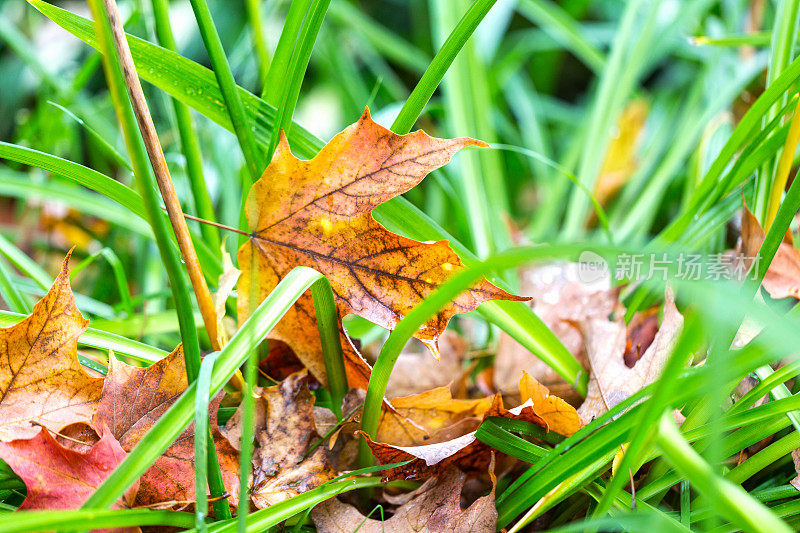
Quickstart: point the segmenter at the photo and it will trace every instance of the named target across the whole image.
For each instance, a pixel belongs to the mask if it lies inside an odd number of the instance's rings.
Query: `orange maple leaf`
[[[102,390],[103,379],[91,377],[82,367],[77,358],[77,340],[89,324],[78,311],[70,286],[68,269],[69,253],[62,263],[60,272],[50,290],[34,307],[30,316],[13,326],[0,329],[0,441],[32,437],[40,431],[40,425],[56,432],[67,424],[91,420]]]
[[[448,162],[454,153],[467,146],[488,146],[483,142],[469,138],[437,139],[420,130],[407,135],[397,135],[375,123],[366,109],[360,120],[337,135],[312,160],[302,161],[293,156],[283,134],[271,162],[248,194],[246,210],[251,236],[238,252],[239,266],[242,270],[238,301],[239,320],[243,321],[291,269],[300,265],[311,267],[324,274],[332,285],[339,317],[354,313],[387,329],[393,329],[403,317],[463,264],[445,241],[419,242],[391,233],[374,220],[371,213],[374,208],[417,185],[428,173]],[[315,376],[325,383],[325,371],[311,298],[305,295],[284,317],[269,336],[287,343]],[[436,341],[453,315],[475,309],[480,303],[492,299],[522,300],[482,280],[454,300],[422,326],[415,336],[424,342],[436,353]],[[370,370],[344,341],[349,382],[354,386],[365,386]]]

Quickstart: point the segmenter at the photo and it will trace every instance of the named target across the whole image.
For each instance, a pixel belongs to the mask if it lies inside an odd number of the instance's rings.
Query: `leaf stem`
[[[188,177],[196,211],[200,217],[209,220],[214,219],[214,208],[208,192],[203,172],[199,138],[193,126],[192,118],[188,107],[176,98],[171,98],[176,120],[176,124],[180,140],[181,149],[186,161],[186,173]],[[169,8],[167,0],[152,0],[152,4],[156,35],[159,42],[166,49],[177,52],[177,47],[172,30],[169,17]],[[218,233],[209,227],[203,227],[201,231],[204,238],[215,252],[220,248],[220,241]]]

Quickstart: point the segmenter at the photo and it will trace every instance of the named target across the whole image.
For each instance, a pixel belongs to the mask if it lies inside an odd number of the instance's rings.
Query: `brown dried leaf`
[[[109,361],[109,370],[94,422],[95,427],[106,425],[125,451],[130,451],[187,388],[185,365],[181,347],[147,368],[130,366],[115,359],[112,354]],[[184,507],[195,499],[194,456],[193,442],[194,436],[193,422],[143,475],[136,501],[137,505],[155,507]],[[218,395],[209,405],[209,425],[212,431],[223,476],[224,484],[233,505],[238,504],[238,452],[221,433],[217,425],[217,410],[222,396]]]
[[[610,278],[606,277],[591,283],[582,282],[578,276],[579,264],[558,262],[524,269],[521,274],[521,292],[532,296],[532,309],[582,364],[588,365],[583,336],[574,324],[592,318],[607,318],[618,306],[618,290],[610,288]],[[495,362],[493,380],[495,388],[505,395],[515,395],[522,373],[526,372],[558,396],[577,406],[581,399],[571,384],[567,384],[553,369],[504,332],[500,338]]]
[[[788,297],[800,299],[800,251],[784,239],[780,245],[772,261],[769,266],[762,283],[763,287],[774,298],[778,299]],[[741,227],[741,252],[749,267],[765,238],[765,233],[755,216],[745,205],[743,209]]]
[[[476,429],[484,415],[498,398],[490,397],[473,400],[453,399],[449,387],[440,387],[422,393],[392,400],[390,406],[385,403],[376,437],[378,441],[390,443],[397,446],[414,446],[444,441]],[[440,435],[445,430],[446,435]]]
[[[399,136],[373,122],[366,109],[360,120],[337,135],[310,161],[294,158],[284,135],[262,178],[253,185],[247,199],[246,212],[252,236],[239,250],[238,261],[242,271],[238,302],[239,320],[243,321],[289,271],[300,264],[324,273],[333,287],[339,318],[355,313],[387,329],[393,329],[406,314],[440,285],[453,272],[463,265],[445,241],[421,243],[389,232],[372,218],[371,212],[377,206],[417,185],[429,172],[447,163],[455,152],[468,145],[486,146],[482,142],[466,138],[447,140],[433,138],[421,131]],[[269,336],[288,343],[315,377],[325,384],[325,368],[311,299],[306,294],[283,318]],[[519,299],[483,280],[457,298],[424,325],[415,335],[435,350],[436,340],[454,314],[469,311],[488,299]],[[351,386],[364,388],[370,371],[363,359],[354,356],[349,342],[344,342],[348,375]]]
[[[664,314],[662,323],[651,344],[631,369],[625,364],[624,355],[626,344],[626,328],[623,320],[613,321],[596,318],[585,321],[580,325],[585,335],[591,368],[590,378],[586,399],[577,412],[583,421],[587,423],[656,380],[660,373],[676,342],[683,325],[683,317],[675,307],[673,293],[667,289],[664,305]]]
[[[357,509],[334,498],[328,500],[313,509],[311,516],[319,533],[349,533],[356,530],[366,533],[382,533],[387,532],[398,533],[455,532],[467,531],[475,533],[492,533],[496,530],[497,514],[495,507],[495,493],[494,480],[491,492],[487,495],[479,498],[464,511],[461,507],[461,495],[466,475],[454,468],[448,468],[439,475],[435,484],[400,507],[391,518],[384,520],[365,518]]]
[[[305,371],[290,376],[278,385],[263,389],[261,397],[266,404],[263,426],[256,436],[258,446],[253,459],[252,502],[259,508],[265,508],[312,489],[333,478],[335,474],[327,460],[323,446],[319,446],[308,457],[303,458],[311,446],[319,440],[314,421],[314,398],[307,386],[308,377]]]
[[[455,465],[466,471],[485,471],[489,465],[491,454],[491,448],[476,439],[474,430],[451,439],[431,444],[415,446],[400,446],[374,441],[361,431],[378,463],[386,464],[410,461],[410,463],[383,471],[385,480],[425,478],[437,474],[450,465]],[[531,400],[509,411],[504,408],[501,396],[497,394],[493,399],[491,406],[483,413],[483,417],[496,416],[515,419],[537,424],[547,428],[546,422],[534,412]]]
[[[13,326],[0,329],[1,360],[0,371],[0,441],[34,437],[39,431],[38,424],[56,432],[69,423],[91,420],[97,406],[103,385],[103,378],[92,378],[81,366],[77,358],[77,339],[85,330],[88,323],[78,310],[70,287],[68,265],[70,254],[62,262],[59,274],[50,290],[34,307],[30,316]]]
[[[24,482],[29,493],[19,510],[33,510],[78,509],[112,472],[125,457],[126,453],[117,441],[108,431],[104,431],[99,441],[84,454],[65,447],[58,443],[45,427],[32,439],[0,442],[0,456]],[[114,504],[112,508],[127,508],[132,506],[137,489],[136,483],[125,494],[121,500]]]

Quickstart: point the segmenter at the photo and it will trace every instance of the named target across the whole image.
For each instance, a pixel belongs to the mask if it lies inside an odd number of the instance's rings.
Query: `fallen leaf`
[[[618,306],[618,289],[611,288],[610,275],[590,282],[581,281],[579,263],[556,262],[525,269],[521,272],[521,292],[532,296],[531,308],[561,341],[564,345],[584,366],[588,365],[583,336],[574,324],[594,317],[606,319]],[[520,378],[526,372],[558,396],[577,406],[582,400],[572,385],[567,383],[548,365],[539,359],[506,333],[502,333],[498,345],[493,374],[494,387],[506,396],[516,394]]]
[[[376,437],[378,441],[398,446],[414,446],[426,443],[442,442],[476,429],[486,412],[499,400],[499,396],[471,400],[453,399],[449,387],[441,387],[421,393],[395,399],[384,405]]]
[[[436,474],[453,464],[466,471],[485,471],[489,464],[491,455],[491,448],[476,439],[474,430],[453,438],[431,444],[412,446],[401,446],[375,441],[362,432],[358,432],[364,437],[374,456],[382,464],[408,462],[407,464],[382,471],[385,480],[406,479],[422,479]],[[502,397],[498,394],[493,397],[491,406],[484,412],[481,420],[491,416],[510,418],[532,423],[547,428],[546,422],[534,412],[533,402],[529,400],[518,407],[508,410],[503,407]]]
[[[84,454],[65,447],[58,443],[46,428],[42,428],[36,436],[30,439],[7,442],[0,442],[0,456],[24,482],[27,488],[27,496],[19,510],[31,510],[78,509],[112,472],[127,454],[110,432],[102,431],[103,436]],[[137,488],[136,484],[127,490],[122,499],[113,505],[113,508],[125,508],[132,507]]]
[[[332,498],[314,507],[311,513],[311,517],[319,533],[349,533],[357,530],[364,533],[418,533],[450,531],[454,532],[465,531],[476,533],[493,533],[496,529],[498,515],[495,506],[495,481],[492,475],[492,488],[490,493],[477,499],[466,509],[461,509],[461,495],[466,475],[454,468],[449,468],[442,471],[434,484],[397,509],[393,516],[385,520],[366,518],[353,506]]]
[[[439,340],[440,358],[432,358],[427,351],[403,351],[394,365],[386,390],[386,397],[390,399],[419,393],[439,387],[448,386],[460,380],[464,373],[462,365],[467,349],[467,343],[460,335],[451,331],[444,331]]]
[[[324,446],[319,446],[306,458],[307,451],[319,440],[314,421],[314,398],[307,386],[308,376],[304,371],[290,376],[278,385],[263,389],[261,397],[265,403],[265,419],[257,421],[262,426],[256,434],[257,448],[253,458],[252,502],[259,508],[265,508],[312,489],[333,478],[335,474],[327,460]]]
[[[791,453],[792,458],[795,471],[799,474],[789,481],[789,482],[794,488],[800,491],[800,450],[794,449]]]
[[[582,425],[580,417],[574,407],[555,395],[551,395],[549,390],[524,371],[519,384],[520,394],[523,402],[531,401],[533,405],[533,411],[547,423],[547,429],[568,437],[579,430]]]
[[[85,330],[88,323],[78,310],[70,287],[68,265],[70,253],[61,264],[60,271],[51,289],[34,307],[30,316],[13,326],[0,329],[0,341],[2,361],[0,368],[0,441],[34,437],[40,430],[39,425],[56,432],[69,423],[91,420],[98,403],[104,379],[91,377],[82,367],[77,358],[77,339]]]
[[[172,405],[187,387],[185,364],[181,347],[151,366],[143,368],[131,366],[110,357],[108,374],[93,425],[98,428],[104,424],[126,452],[132,450],[153,425]],[[193,422],[142,476],[136,502],[138,506],[181,508],[193,502],[195,497],[194,450],[194,425]],[[230,496],[229,501],[235,506],[238,502],[238,452],[221,433],[217,425],[217,411],[222,395],[218,396],[209,403],[209,423],[214,439],[226,489]]]
[[[282,135],[272,161],[248,194],[245,210],[252,237],[239,249],[238,262],[242,272],[238,295],[239,321],[244,321],[253,309],[292,268],[301,265],[316,269],[327,277],[332,286],[339,318],[354,313],[387,329],[393,329],[402,318],[463,264],[446,242],[419,242],[389,232],[372,218],[371,212],[377,206],[417,185],[429,172],[447,163],[453,154],[465,146],[486,146],[482,142],[467,138],[447,140],[433,138],[421,131],[399,136],[376,124],[366,109],[360,120],[337,135],[310,161],[302,161],[292,155],[286,138]],[[311,298],[305,294],[283,318],[269,336],[287,343],[316,378],[326,384],[322,352]],[[459,296],[425,324],[415,335],[435,351],[437,339],[453,315],[475,309],[480,303],[492,299],[522,300],[483,280]],[[369,367],[348,342],[343,342],[350,385],[363,388],[368,380]]]
[[[784,239],[780,244],[776,253],[769,266],[762,282],[764,289],[775,299],[790,297],[800,299],[800,251]],[[765,233],[758,221],[745,204],[742,212],[740,252],[743,256],[747,269],[751,266],[765,238]]]
[[[624,355],[627,341],[626,326],[621,319],[613,321],[600,318],[594,318],[583,322],[581,326],[585,336],[591,369],[587,395],[585,401],[577,411],[583,421],[587,423],[653,382],[658,378],[676,342],[683,325],[683,317],[675,307],[673,293],[668,289],[665,296],[663,320],[651,344],[631,369],[625,364]]]

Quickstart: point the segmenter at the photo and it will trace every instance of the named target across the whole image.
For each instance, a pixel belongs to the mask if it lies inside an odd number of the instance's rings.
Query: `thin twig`
[[[217,319],[213,301],[201,269],[191,238],[164,156],[135,67],[122,24],[115,0],[103,0],[108,14],[115,45],[121,64],[127,89],[152,168],[182,255],[212,347],[216,350],[220,349],[217,331]]]
[[[252,234],[236,228],[219,223],[211,221],[198,217],[189,214],[183,213],[184,218],[195,221],[205,224],[213,226],[227,231],[233,232],[250,237]],[[166,206],[161,208],[166,211]]]

